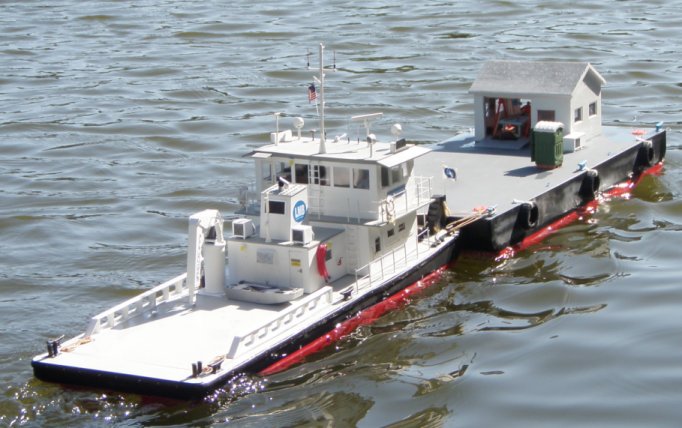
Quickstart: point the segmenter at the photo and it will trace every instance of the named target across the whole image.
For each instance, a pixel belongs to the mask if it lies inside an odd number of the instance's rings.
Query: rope
[[[491,215],[495,210],[494,206],[486,209],[477,209],[474,213],[456,220],[447,224],[445,228],[449,234],[453,233],[484,217]]]

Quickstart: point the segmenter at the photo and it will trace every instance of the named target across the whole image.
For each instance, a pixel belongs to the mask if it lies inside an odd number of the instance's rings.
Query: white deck
[[[435,247],[431,246],[432,239],[399,248],[366,267],[358,276],[348,275],[330,285],[287,304],[270,306],[228,300],[224,295],[219,297],[198,294],[194,308],[189,307],[184,274],[94,317],[89,328],[92,332],[91,340],[66,351],[80,336],[64,343],[58,356],[53,358],[42,355],[36,358],[42,363],[172,381],[195,383],[208,383],[243,364],[252,357],[268,350],[328,316],[345,305],[355,305],[365,294],[387,282],[439,251],[455,237],[447,237],[443,243]],[[191,364],[201,360],[204,367],[216,356],[227,356],[220,371],[215,374],[192,378]],[[351,299],[344,301],[340,292],[350,286],[355,288]]]

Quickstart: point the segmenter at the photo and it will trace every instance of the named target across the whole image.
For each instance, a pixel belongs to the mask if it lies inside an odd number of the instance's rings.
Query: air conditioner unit
[[[292,227],[292,240],[295,244],[304,245],[308,245],[312,241],[314,236],[312,226],[306,225],[298,225]]]
[[[577,151],[583,147],[581,139],[585,134],[581,132],[574,132],[563,137],[563,153],[571,153]]]
[[[233,220],[232,225],[232,233],[234,237],[245,239],[255,234],[255,225],[251,219],[242,218]]]

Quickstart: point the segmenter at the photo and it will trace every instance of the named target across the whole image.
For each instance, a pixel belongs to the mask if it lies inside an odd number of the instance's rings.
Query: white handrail
[[[394,274],[398,272],[400,267],[407,267],[409,258],[413,255],[419,260],[419,240],[416,238],[407,241],[400,246],[365,265],[359,268],[355,269],[355,286],[356,292],[367,287],[376,281],[382,280],[388,275]],[[368,271],[365,275],[359,277],[360,271]],[[367,278],[368,280],[365,284],[361,285]]]
[[[186,272],[178,276],[134,297],[115,306],[92,317],[84,336],[88,337],[104,329],[114,328],[132,317],[148,311],[154,310],[159,304],[187,294],[188,290],[186,279],[187,274]]]
[[[300,319],[307,313],[312,311],[318,308],[320,304],[331,304],[332,300],[332,287],[326,286],[293,305],[287,310],[283,312],[276,318],[264,325],[258,327],[249,332],[239,335],[235,335],[226,356],[228,358],[234,358],[237,354],[251,348],[256,344],[273,338],[286,329],[281,327],[289,325]]]
[[[388,196],[377,203],[377,219],[381,221],[390,221],[391,219],[404,214],[418,208],[423,204],[431,202],[432,189],[431,188],[431,177],[412,177],[405,187],[399,191]]]

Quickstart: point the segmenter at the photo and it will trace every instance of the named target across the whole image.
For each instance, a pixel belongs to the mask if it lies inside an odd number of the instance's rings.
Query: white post
[[[195,215],[192,215],[189,220],[187,264],[187,281],[189,302],[190,306],[194,305],[196,289],[200,282],[201,250],[201,240],[203,243],[203,237],[198,237],[201,232],[200,222],[200,218]]]
[[[216,233],[217,241],[224,242],[223,237],[223,225],[222,218],[219,211],[210,209],[193,214],[189,219],[189,228],[187,264],[187,281],[189,304],[194,305],[196,297],[196,291],[200,284],[201,267],[203,259],[202,250],[206,234],[211,227],[215,227]]]
[[[269,219],[270,221],[269,210],[269,200],[268,193],[265,194],[264,200],[265,220],[265,240],[266,244],[271,242],[270,230]]]

